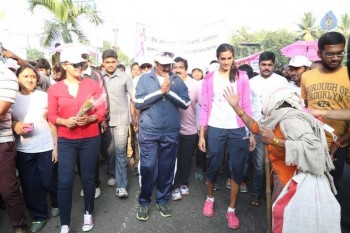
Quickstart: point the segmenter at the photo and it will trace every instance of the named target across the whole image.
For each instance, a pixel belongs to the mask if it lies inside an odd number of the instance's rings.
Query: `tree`
[[[231,42],[235,47],[235,59],[248,56],[258,52],[269,51],[274,52],[276,56],[276,69],[282,69],[283,65],[288,63],[289,58],[283,57],[280,52],[280,49],[294,42],[297,35],[295,32],[290,32],[285,29],[280,29],[276,31],[271,32],[265,31],[260,31],[252,33],[248,33],[247,29],[243,27],[243,28],[232,34]],[[258,44],[260,46],[254,46]]]
[[[265,35],[262,41],[260,42],[262,47],[262,51],[270,51],[275,53],[276,57],[275,65],[275,69],[282,69],[285,64],[287,64],[290,59],[285,57],[281,55],[280,49],[294,42],[295,41],[296,33],[287,31],[286,29],[279,29],[279,30],[272,32],[264,32]]]
[[[344,35],[346,39],[347,38],[350,36],[350,18],[348,14],[345,14],[341,16],[340,25],[337,26],[338,31]]]
[[[48,10],[52,15],[52,19],[45,19],[44,29],[42,39],[42,44],[46,47],[51,46],[54,41],[61,40],[65,43],[72,43],[75,35],[80,43],[85,44],[89,44],[89,41],[85,35],[79,23],[80,16],[86,16],[89,20],[97,26],[102,23],[103,23],[102,19],[98,16],[97,11],[90,6],[86,4],[77,4],[70,0],[28,0],[29,6],[29,10],[33,13],[35,8],[42,7]]]
[[[256,33],[252,33],[248,32],[248,28],[247,27],[243,27],[238,30],[232,34],[231,39],[231,43],[234,47],[235,51],[235,59],[237,59],[251,55],[260,51],[260,46],[259,41],[261,41],[261,36],[259,39],[260,33],[258,36]]]
[[[317,39],[318,37],[318,30],[316,24],[315,26],[316,19],[312,14],[311,12],[306,12],[305,14],[304,12],[304,17],[302,18],[300,23],[296,23],[299,28],[298,35],[298,39],[308,41],[313,41]]]
[[[44,57],[44,52],[42,52],[36,49],[28,49],[26,50],[27,56],[27,60],[32,61],[36,61],[36,60]]]
[[[100,52],[102,55],[103,51],[104,51],[108,49],[112,49],[116,51],[118,56],[118,60],[119,62],[127,67],[131,65],[133,61],[129,59],[129,58],[126,54],[121,51],[119,47],[116,49],[113,47],[112,46],[111,42],[107,41],[103,41],[103,46],[104,47],[100,48]],[[96,61],[94,60],[93,60],[94,62]],[[101,62],[103,61],[98,61]]]

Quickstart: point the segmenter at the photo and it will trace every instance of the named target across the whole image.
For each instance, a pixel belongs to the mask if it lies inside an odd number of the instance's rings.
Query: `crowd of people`
[[[211,61],[208,70],[195,66],[190,72],[188,61],[182,57],[175,57],[173,53],[165,51],[156,55],[153,61],[137,61],[130,66],[130,76],[126,71],[126,67],[119,63],[117,53],[109,48],[102,53],[102,65],[96,68],[91,65],[88,52],[75,46],[67,47],[53,55],[51,61],[44,58],[34,61],[26,61],[4,47],[3,60],[9,62],[0,65],[0,193],[4,202],[15,233],[40,232],[50,218],[59,216],[61,224],[60,233],[71,233],[72,192],[76,171],[79,176],[83,187],[80,194],[84,199],[82,231],[91,231],[94,226],[94,200],[101,195],[99,169],[100,159],[106,163],[108,178],[105,182],[116,190],[116,196],[122,199],[128,197],[128,164],[132,165],[134,175],[139,177],[140,184],[139,207],[135,217],[142,222],[149,219],[152,191],[156,188],[156,206],[163,217],[172,217],[172,210],[169,200],[178,201],[190,194],[190,178],[193,156],[195,156],[195,178],[200,180],[206,177],[207,193],[203,193],[202,214],[208,218],[214,217],[215,203],[214,192],[217,188],[218,175],[222,170],[226,170],[226,185],[230,190],[229,201],[226,213],[227,224],[230,229],[240,229],[240,222],[236,210],[239,192],[248,192],[247,180],[249,168],[253,171],[250,204],[259,208],[262,199],[269,198],[270,192],[264,192],[266,184],[272,182],[271,202],[275,204],[283,198],[284,190],[296,187],[292,180],[301,173],[328,178],[326,189],[336,194],[337,184],[342,177],[345,162],[350,162],[349,138],[350,80],[347,68],[341,64],[346,52],[344,36],[337,32],[327,32],[318,39],[318,56],[321,60],[312,62],[305,56],[297,55],[286,65],[280,75],[275,72],[276,55],[269,51],[261,52],[259,59],[259,73],[255,73],[249,64],[236,67],[234,46],[224,43],[217,47],[215,61]],[[274,212],[272,219],[274,232],[285,232],[293,222],[278,221],[284,216]],[[335,223],[339,228],[328,229],[324,224],[318,232],[340,232],[340,217]],[[265,157],[265,147],[271,166],[271,177],[267,177]],[[302,224],[297,224],[299,230],[308,229]],[[26,209],[30,216],[31,224],[27,220]],[[16,179],[16,168],[21,182]],[[323,217],[320,210],[317,215]]]

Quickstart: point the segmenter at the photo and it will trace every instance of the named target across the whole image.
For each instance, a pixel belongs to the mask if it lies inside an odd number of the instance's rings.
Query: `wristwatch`
[[[93,114],[92,116],[91,114],[92,120],[93,122],[97,120],[95,119],[97,119],[95,114]]]

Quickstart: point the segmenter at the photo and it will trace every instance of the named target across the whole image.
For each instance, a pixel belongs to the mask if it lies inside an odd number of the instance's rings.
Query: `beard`
[[[339,64],[336,66],[332,66],[328,63],[330,62],[325,61],[322,57],[321,59],[322,61],[322,65],[324,69],[330,71],[334,71],[338,69],[341,65],[342,61],[339,61]]]
[[[339,65],[335,67],[333,66],[328,65],[330,64],[324,63],[323,64],[323,68],[329,71],[334,71],[338,69],[341,64],[340,62]]]

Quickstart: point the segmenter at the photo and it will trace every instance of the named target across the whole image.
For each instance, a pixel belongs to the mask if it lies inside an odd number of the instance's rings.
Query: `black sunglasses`
[[[148,64],[140,66],[141,69],[147,69],[145,68],[150,69],[152,68],[152,65]]]
[[[85,67],[83,66],[85,66],[85,62],[81,62],[79,63],[66,63],[67,65],[71,65],[75,68]]]

